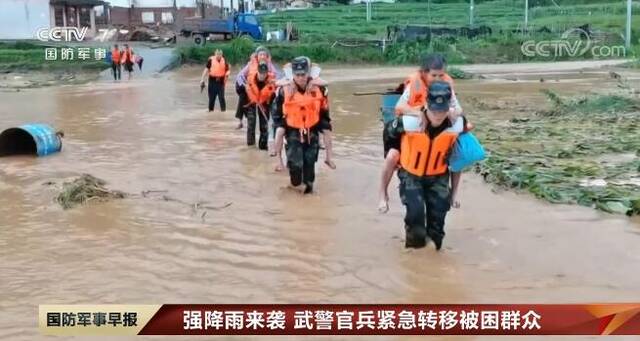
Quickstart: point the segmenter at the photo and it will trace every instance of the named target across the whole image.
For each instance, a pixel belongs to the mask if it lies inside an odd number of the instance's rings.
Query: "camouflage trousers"
[[[317,162],[319,151],[319,136],[317,131],[311,130],[303,136],[300,135],[300,131],[296,129],[286,129],[286,136],[287,142],[286,146],[287,164],[289,171],[292,186],[298,186],[303,183],[310,189],[315,181],[315,163]]]
[[[258,148],[261,150],[268,150],[268,124],[269,112],[267,109],[263,112],[254,105],[253,105],[245,108],[245,114],[247,118],[247,145],[250,146],[255,145],[256,133],[256,126],[257,120],[259,123],[259,133]],[[265,108],[269,108],[266,104]]]
[[[425,246],[427,241],[427,236],[437,243],[441,243],[445,235],[444,229],[445,219],[446,215],[450,208],[450,197],[449,174],[434,176],[425,176],[419,177],[400,169],[397,174],[400,179],[400,195],[402,202],[406,208],[405,222],[406,238],[406,247],[418,247]]]

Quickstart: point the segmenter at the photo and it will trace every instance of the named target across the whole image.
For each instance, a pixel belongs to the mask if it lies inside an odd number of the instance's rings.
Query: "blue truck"
[[[181,34],[186,37],[192,37],[194,41],[197,45],[204,45],[207,37],[211,34],[220,34],[224,36],[225,40],[241,36],[248,36],[255,40],[262,40],[263,36],[262,29],[258,18],[255,14],[242,13],[230,16],[224,19],[211,19],[193,18],[185,19]]]

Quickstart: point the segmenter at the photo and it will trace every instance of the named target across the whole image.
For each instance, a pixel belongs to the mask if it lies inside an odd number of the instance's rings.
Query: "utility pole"
[[[173,0],[173,21],[172,23],[175,27],[175,24],[178,18],[177,1],[178,0]]]
[[[371,0],[366,0],[366,21],[369,22],[371,21]]]
[[[470,0],[469,15],[469,23],[470,27],[473,27],[474,9],[474,0]]]
[[[196,0],[196,5],[200,13],[201,18],[205,19],[206,17],[206,7],[205,0]]]
[[[627,13],[626,28],[625,45],[626,49],[629,49],[631,44],[631,22],[632,4],[632,0],[627,0]]]
[[[525,10],[524,23],[523,32],[524,34],[527,30],[528,24],[528,0],[525,0]]]

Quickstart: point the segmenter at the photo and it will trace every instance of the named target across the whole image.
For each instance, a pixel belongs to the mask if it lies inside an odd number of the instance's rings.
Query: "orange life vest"
[[[433,140],[425,133],[404,133],[401,139],[400,166],[408,172],[417,176],[432,176],[445,174],[448,170],[447,157],[457,138],[457,133],[446,130],[436,136]]]
[[[210,57],[211,65],[209,69],[209,76],[217,78],[221,77],[225,77],[227,72],[226,67],[226,63],[224,57],[221,57],[220,61],[219,61],[214,57]]]
[[[124,50],[123,53],[122,63],[126,63],[129,62],[133,63],[134,62],[133,57],[133,50],[130,48],[128,48]]]
[[[426,105],[428,92],[429,83],[424,81],[420,73],[421,72],[417,72],[406,79],[404,83],[405,87],[409,87],[410,91],[409,98],[407,104],[413,107],[417,107]],[[442,81],[449,83],[453,89],[453,80],[448,74],[444,74]]]
[[[268,73],[265,79],[266,84],[261,90],[258,86],[257,72],[249,75],[248,87],[246,90],[247,95],[249,99],[247,106],[254,104],[258,104],[262,105],[268,102],[276,91],[275,81],[275,77],[272,73]]]
[[[316,125],[320,120],[320,113],[321,109],[326,109],[328,105],[325,97],[318,86],[313,86],[305,93],[300,93],[296,88],[294,83],[283,88],[284,94],[283,112],[287,125],[292,128],[303,129],[309,129]]]
[[[120,50],[116,48],[113,48],[111,52],[112,56],[112,62],[117,64],[118,63],[120,62],[120,56],[121,58]]]

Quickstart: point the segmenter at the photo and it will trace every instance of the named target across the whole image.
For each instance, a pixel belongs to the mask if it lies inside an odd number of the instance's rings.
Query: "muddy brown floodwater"
[[[100,81],[84,85],[34,89],[17,93],[0,93],[0,127],[5,128],[29,122],[49,122],[66,133],[63,152],[46,158],[16,157],[0,159],[0,340],[27,340],[46,339],[37,332],[38,304],[283,303],[573,303],[638,301],[640,284],[640,230],[637,220],[601,213],[585,207],[546,204],[529,196],[507,192],[496,193],[473,174],[465,174],[461,191],[462,208],[449,212],[444,252],[436,253],[432,246],[416,252],[403,249],[403,208],[398,199],[396,179],[392,184],[391,212],[383,216],[376,212],[376,189],[381,161],[381,146],[378,97],[352,97],[352,92],[378,90],[396,84],[404,69],[377,72],[377,79],[349,81],[349,70],[328,70],[338,169],[333,171],[318,163],[317,193],[304,198],[286,189],[287,175],[273,173],[273,158],[245,145],[244,132],[236,131],[233,111],[207,113],[206,95],[198,93],[199,68],[184,68],[177,72],[119,83]],[[184,202],[208,201],[211,206],[233,205],[204,215],[182,204],[152,196],[89,205],[65,211],[52,201],[56,191],[44,182],[57,182],[86,172],[108,181],[108,187],[132,193],[155,189]],[[615,87],[601,70],[570,77],[558,72],[558,84],[490,79],[458,82],[457,91],[463,98],[474,96],[486,101],[516,100],[522,103],[543,103],[537,89],[545,85],[566,93],[588,91],[597,82]],[[236,98],[230,83],[226,91],[232,109]],[[379,337],[385,340],[404,340],[408,337]]]

